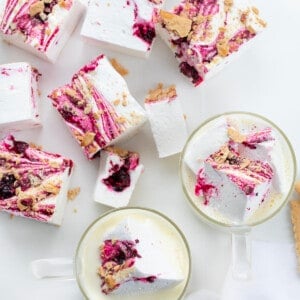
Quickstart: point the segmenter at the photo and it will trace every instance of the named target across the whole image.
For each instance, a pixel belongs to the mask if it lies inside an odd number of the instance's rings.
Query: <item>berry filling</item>
[[[130,151],[128,155],[128,156],[124,158],[122,158],[122,164],[115,164],[111,162],[112,166],[109,171],[110,175],[106,178],[102,179],[102,182],[110,189],[111,189],[116,192],[121,192],[130,186],[131,182],[130,171],[134,170],[137,166],[139,163],[139,158],[137,154],[135,153],[130,154]]]
[[[203,80],[203,79],[195,68],[187,63],[188,62],[181,62],[179,66],[181,72],[186,76],[192,79],[192,82],[196,85],[200,84]]]
[[[109,240],[104,241],[100,248],[100,252],[101,266],[98,270],[98,274],[101,280],[101,289],[103,293],[107,295],[111,293],[115,290],[122,284],[131,281],[136,281],[142,282],[146,284],[153,283],[157,277],[153,275],[152,276],[144,277],[129,276],[130,268],[132,269],[135,263],[136,259],[142,259],[141,255],[137,251],[136,247],[139,242],[138,238],[134,241],[128,240]]]
[[[139,23],[135,23],[133,27],[134,32],[134,36],[135,34],[137,36],[148,44],[151,45],[156,35],[154,25],[148,22],[141,22]]]
[[[13,174],[6,174],[1,178],[0,185],[0,199],[6,199],[11,197],[15,195],[15,189],[18,185],[18,182]]]
[[[139,14],[139,9],[137,4],[134,0],[133,2],[134,6],[134,24],[132,30],[133,28],[133,34],[142,40],[147,44],[148,44],[148,50],[150,50],[150,46],[152,45],[153,40],[156,36],[154,24],[153,19],[154,13],[153,11],[151,20],[146,20],[142,18]],[[150,2],[156,3],[157,1],[158,0],[154,0]],[[159,2],[156,4],[160,4]]]
[[[129,169],[124,165],[125,166],[121,166],[118,170],[108,177],[104,179],[103,178],[103,183],[107,186],[113,189],[113,190],[117,192],[121,192],[125,189],[130,186],[130,176],[128,172]]]

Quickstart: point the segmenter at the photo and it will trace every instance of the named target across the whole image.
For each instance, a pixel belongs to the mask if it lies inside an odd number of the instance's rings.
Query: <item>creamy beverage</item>
[[[90,300],[129,300],[182,299],[189,278],[190,268],[190,259],[189,250],[184,237],[173,224],[161,215],[150,210],[139,208],[127,208],[110,212],[99,219],[87,230],[79,244],[76,256],[76,268],[77,280],[84,295]]]
[[[263,221],[275,213],[285,202],[293,184],[295,173],[295,159],[293,151],[287,139],[278,127],[265,119],[256,115],[247,113],[229,113],[212,118],[198,128],[190,138],[182,154],[181,167],[181,173],[184,190],[193,207],[204,216],[212,221],[226,225],[253,225]]]

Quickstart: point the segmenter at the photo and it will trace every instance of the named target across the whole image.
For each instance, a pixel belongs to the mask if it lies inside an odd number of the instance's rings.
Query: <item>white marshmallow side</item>
[[[119,192],[113,190],[101,181],[111,175],[109,171],[114,164],[122,165],[122,159],[116,154],[107,152],[102,150],[100,160],[100,166],[96,184],[94,192],[94,201],[105,205],[117,208],[118,207],[122,207],[128,204],[140,175],[144,171],[144,167],[141,163],[133,170],[129,170],[130,182],[130,186]]]
[[[0,131],[14,131],[31,128],[39,125],[40,123],[38,116],[38,97],[37,82],[33,73],[32,75],[32,69],[29,63],[22,62],[18,63],[6,64],[0,66],[0,103],[1,107],[0,114]],[[5,69],[10,69],[6,71]]]
[[[166,99],[162,100],[153,102],[145,102],[145,108],[150,122],[153,135],[155,141],[159,156],[161,158],[165,157],[181,152],[187,139],[188,135],[183,113],[181,105],[179,98],[176,98],[172,100]]]
[[[234,223],[238,224],[246,220],[256,212],[269,190],[270,186],[270,182],[264,182],[256,185],[252,194],[251,195],[247,195],[228,177],[226,173],[214,169],[208,164],[204,162],[204,168],[205,178],[208,183],[216,187],[215,191],[211,193],[213,194],[209,197],[209,203],[208,205],[216,209],[223,215],[228,218]]]
[[[115,51],[119,51],[128,54],[143,57],[147,57],[151,49],[151,45],[150,45],[134,34],[133,28],[135,21],[135,13],[137,8],[138,17],[137,21],[143,20],[147,22],[151,22],[154,8],[159,6],[154,4],[147,0],[137,0],[133,1],[121,0],[116,1],[108,0],[91,0],[88,5],[87,13],[81,31],[81,35],[93,43],[103,47],[103,46]]]
[[[208,123],[198,134],[199,138],[194,137],[191,142],[190,146],[188,148],[184,157],[184,161],[196,176],[203,165],[204,160],[205,160],[212,154],[218,151],[223,145],[229,141],[227,130],[227,126],[225,118],[220,118],[219,120],[215,121],[213,125]]]
[[[53,203],[55,204],[55,209],[54,213],[51,218],[48,222],[49,223],[60,226],[62,224],[65,208],[67,201],[67,197],[69,184],[72,174],[73,173],[69,174],[69,168],[68,168],[60,175],[60,179],[62,182],[61,187],[59,192],[56,196],[52,198],[46,199],[46,200],[42,202],[46,204],[54,202]]]
[[[136,248],[141,257],[142,258],[136,258],[135,263],[130,273],[129,278],[136,277],[140,277],[144,278],[150,276],[157,276],[153,283],[145,283],[138,281],[132,281],[126,282],[127,277],[116,290],[114,290],[112,294],[120,295],[125,294],[140,294],[150,292],[154,292],[161,289],[169,288],[178,284],[183,280],[182,272],[177,264],[175,264],[173,260],[176,255],[161,238],[153,235],[152,224],[149,220],[143,223],[134,221],[128,218],[105,236],[105,239],[121,239],[134,241],[137,239],[140,241],[136,244]]]

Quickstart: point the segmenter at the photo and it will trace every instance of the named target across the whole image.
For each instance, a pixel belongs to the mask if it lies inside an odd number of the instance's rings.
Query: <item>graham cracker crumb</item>
[[[150,2],[157,4],[161,4],[162,2],[162,0],[150,0]]]
[[[185,114],[183,114],[184,121],[185,120],[187,119],[187,115]]]
[[[78,195],[80,192],[80,187],[75,187],[77,188],[69,189],[67,193],[67,198],[69,201],[73,201]]]
[[[295,185],[295,190],[300,196],[300,180],[296,182]]]
[[[222,146],[220,150],[215,154],[214,155],[213,160],[214,158],[214,161],[218,164],[223,164],[226,160],[229,155],[230,151],[228,147],[229,146],[223,145],[225,146]]]
[[[233,0],[224,0],[225,12],[228,12],[232,6],[233,4]]]
[[[50,193],[56,195],[59,193],[60,189],[61,180],[60,182],[60,180],[57,182],[50,182],[50,181],[43,184],[43,188],[45,191]]]
[[[237,143],[241,143],[245,141],[245,139],[246,139],[244,135],[243,135],[234,128],[233,127],[229,127],[227,130],[228,136],[230,139]]]
[[[120,100],[118,99],[117,99],[113,101],[113,105],[118,106],[120,104]]]
[[[256,32],[254,28],[250,25],[248,27],[247,25],[247,29],[250,33],[255,34]]]
[[[266,22],[263,20],[259,18],[258,17],[258,22],[262,27],[266,27],[267,26],[267,22]]]
[[[30,17],[34,17],[34,16],[43,12],[44,10],[44,3],[43,1],[39,1],[34,3],[30,6],[29,11]]]
[[[251,161],[249,159],[245,158],[244,158],[240,164],[240,168],[243,169],[244,169],[250,165]]]
[[[126,118],[121,116],[116,119],[116,121],[121,124],[127,123],[126,122]]]
[[[73,98],[77,97],[76,96],[76,94],[75,90],[74,90],[70,88],[66,88],[64,92],[66,92],[64,93]]]
[[[34,143],[29,143],[29,145],[30,147],[38,150],[42,150],[42,146],[40,145],[38,145]]]
[[[88,153],[92,153],[96,154],[97,148],[98,147],[94,147],[96,146],[90,144],[87,149],[88,151]]]
[[[89,114],[92,110],[92,105],[89,104],[88,103],[84,109],[84,114]]]
[[[259,9],[257,7],[253,6],[252,9],[253,12],[257,15],[259,15]]]
[[[113,57],[110,61],[110,62],[114,68],[121,76],[125,76],[129,74],[129,71],[114,58]]]
[[[217,41],[217,49],[218,53],[221,57],[225,57],[229,55],[229,47],[228,40],[224,39]]]
[[[122,94],[123,99],[122,102],[122,106],[124,106],[124,107],[128,105],[127,96],[127,94],[125,93]]]
[[[95,113],[94,111],[93,116],[95,119],[95,120],[99,120],[100,117],[98,113],[96,111]]]
[[[104,148],[104,150],[110,152],[114,153],[123,158],[129,157],[128,156],[130,153],[130,151],[123,149],[113,146],[107,146],[109,147]]]
[[[9,217],[11,218],[9,219],[11,219],[15,218],[14,217],[13,213],[12,215],[11,213]]]
[[[174,85],[172,85],[166,88],[164,88],[162,83],[159,83],[155,89],[149,91],[147,96],[145,100],[145,103],[147,103],[159,101],[165,99],[172,99],[176,97],[177,97],[176,86]]]
[[[249,10],[242,12],[240,19],[241,23],[246,24],[249,13]]]
[[[181,16],[162,10],[161,9],[159,14],[162,22],[169,31],[171,31],[175,32],[178,36],[183,38],[184,37],[188,36],[188,35],[192,28],[192,20],[186,17]]]
[[[85,147],[89,145],[93,142],[95,137],[95,133],[91,132],[86,132],[88,133],[85,133],[83,137],[81,142],[81,146]]]
[[[296,252],[298,259],[299,265],[300,267],[300,200],[293,200],[290,202],[291,208],[291,219],[293,227],[295,243]]]
[[[49,36],[51,33],[51,31],[48,27],[45,31],[45,34]]]
[[[66,1],[62,0],[59,0],[58,2],[59,6],[63,8],[67,8],[67,4]]]

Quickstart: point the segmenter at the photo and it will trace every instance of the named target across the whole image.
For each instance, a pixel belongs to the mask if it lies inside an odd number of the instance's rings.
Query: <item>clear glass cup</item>
[[[296,175],[296,160],[294,151],[287,137],[280,128],[266,118],[256,114],[247,112],[229,112],[223,114],[217,115],[205,121],[190,135],[182,152],[180,159],[180,176],[183,190],[188,202],[196,213],[203,221],[220,229],[231,233],[232,241],[232,271],[234,279],[246,280],[251,277],[251,252],[250,237],[251,227],[255,226],[267,221],[280,211],[280,210],[286,203],[293,189]],[[219,215],[213,210],[206,209],[201,197],[195,195],[194,188],[196,181],[196,175],[190,170],[185,161],[186,155],[196,147],[195,140],[214,126],[222,117],[225,121],[228,118],[232,120],[245,120],[245,122],[256,122],[260,126],[271,127],[280,143],[280,146],[284,154],[284,159],[286,186],[285,191],[274,202],[267,199],[261,205],[257,212],[245,222],[238,223],[222,217],[220,213]]]
[[[93,300],[95,299],[100,300],[114,299],[118,300],[137,299],[146,300],[153,299],[167,299],[178,300],[183,299],[190,278],[191,268],[191,257],[189,247],[186,238],[174,222],[161,213],[154,210],[137,207],[131,207],[129,208],[120,208],[108,211],[95,220],[85,231],[78,244],[74,259],[66,258],[55,258],[35,260],[31,264],[31,269],[36,278],[42,279],[51,277],[61,279],[76,280],[79,287],[85,299]],[[176,239],[176,242],[180,248],[182,261],[184,276],[184,280],[176,286],[158,292],[159,296],[155,296],[151,293],[134,296],[107,296],[101,293],[100,281],[92,274],[94,280],[90,285],[85,281],[92,282],[86,279],[93,273],[97,274],[96,271],[90,271],[82,259],[85,252],[89,251],[93,252],[91,256],[98,252],[98,248],[93,250],[86,246],[86,242],[92,238],[98,239],[108,229],[131,216],[141,218],[145,220],[149,219],[166,233],[168,237]],[[97,298],[93,297],[87,287],[91,287],[96,294],[98,290]],[[100,238],[99,245],[103,241]],[[96,264],[95,270],[99,267]]]

